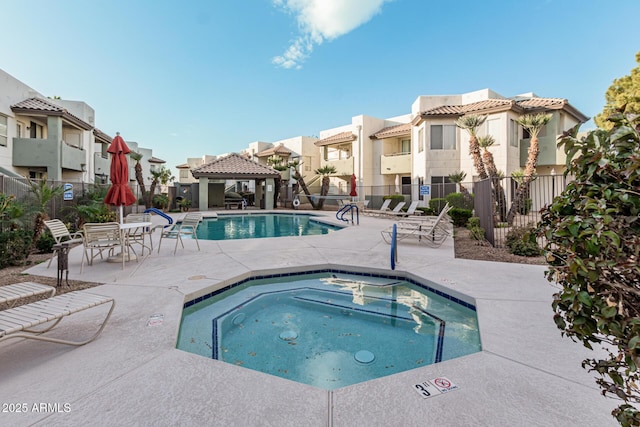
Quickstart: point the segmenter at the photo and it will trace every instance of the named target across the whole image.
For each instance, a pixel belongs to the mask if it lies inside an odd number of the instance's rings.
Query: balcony
[[[397,153],[395,154],[386,154],[381,156],[381,169],[380,173],[383,175],[396,174],[411,174],[411,153]]]
[[[105,176],[110,174],[110,162],[108,158],[103,157],[103,155],[99,153],[95,153],[94,158],[94,171],[95,175]]]
[[[60,144],[47,139],[23,138],[13,138],[13,151],[12,162],[13,166],[32,167],[45,167],[57,170],[68,169],[78,171],[82,171],[85,164],[86,166],[86,153],[84,149],[69,145],[63,142]]]
[[[543,137],[539,137],[539,148],[540,150],[537,163],[538,166],[545,166],[564,165],[566,162],[566,155],[563,148],[557,148],[557,138],[559,136]],[[530,144],[530,139],[522,139],[520,142],[520,166],[524,168],[528,157],[528,151]]]
[[[335,167],[337,171],[334,175],[337,176],[351,176],[354,172],[354,162],[353,157],[350,157],[346,159],[328,160],[321,160],[321,167],[327,166],[331,166]]]

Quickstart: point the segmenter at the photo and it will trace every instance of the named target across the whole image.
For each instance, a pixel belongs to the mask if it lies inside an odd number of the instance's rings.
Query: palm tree
[[[494,198],[496,201],[497,207],[496,211],[499,215],[499,221],[501,222],[505,221],[506,215],[506,195],[501,183],[502,174],[497,169],[493,155],[489,149],[495,142],[495,139],[490,135],[477,138],[479,147],[483,149],[482,158],[488,174],[492,181]]]
[[[143,156],[140,152],[131,151],[130,156],[132,160],[136,161],[135,168],[135,172],[136,180],[139,186],[140,193],[145,201],[145,207],[151,207],[147,206],[146,195],[146,189],[143,175],[142,166],[140,162]]]
[[[169,182],[174,180],[176,178],[171,175],[171,170],[162,166],[156,170],[151,170],[152,180],[149,193],[149,206],[145,205],[148,209],[151,205],[157,184],[159,183],[164,186]]]
[[[463,198],[468,205],[469,206],[473,206],[473,200],[468,190],[463,184],[463,182],[466,178],[467,174],[463,171],[459,171],[451,174],[449,176],[450,181],[458,185]]]
[[[481,179],[487,179],[488,176],[485,169],[485,165],[483,163],[479,145],[478,146],[477,132],[478,128],[486,121],[487,116],[471,115],[466,115],[459,118],[456,122],[456,126],[467,131],[470,137],[469,142],[469,153],[472,157],[475,169]]]
[[[44,221],[48,220],[49,216],[47,211],[49,203],[55,198],[63,194],[64,190],[62,186],[49,186],[46,180],[40,180],[36,182],[29,180],[28,183],[30,187],[29,191],[33,196],[35,200],[34,207],[36,209],[35,214],[33,234],[33,244],[35,245],[39,239],[45,227]]]
[[[333,166],[329,165],[326,165],[314,171],[317,175],[322,175],[322,179],[320,196],[321,196],[316,209],[321,210],[324,204],[324,197],[328,195],[329,190],[330,186],[330,180],[329,176],[336,173],[337,169]]]
[[[536,173],[536,169],[539,153],[539,143],[538,136],[543,127],[551,120],[552,115],[547,113],[540,113],[536,114],[524,115],[518,119],[518,123],[530,133],[530,145],[528,150],[528,154],[521,185],[518,186],[514,199],[507,216],[507,221],[511,226],[516,213],[520,210],[529,191],[530,183]]]
[[[303,163],[297,160],[289,161],[289,166],[293,168],[294,173],[293,174],[293,178],[302,189],[310,203],[313,209],[317,209],[315,203],[311,196],[310,192],[307,187],[303,177],[299,170],[299,166]],[[296,191],[295,194],[299,191]]]

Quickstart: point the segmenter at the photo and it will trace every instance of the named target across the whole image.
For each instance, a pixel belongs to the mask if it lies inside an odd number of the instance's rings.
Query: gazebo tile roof
[[[279,176],[279,172],[269,166],[261,165],[236,153],[232,153],[227,156],[219,158],[211,162],[192,170],[192,174],[195,178],[202,177],[226,178],[243,177],[253,177],[257,178],[274,177]]]

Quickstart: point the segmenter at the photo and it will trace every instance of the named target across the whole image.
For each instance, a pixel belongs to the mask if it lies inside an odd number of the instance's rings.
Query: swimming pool
[[[259,277],[234,284],[185,304],[177,345],[179,349],[314,386],[330,390],[470,354],[481,350],[476,312],[473,305],[422,284],[401,277],[377,275],[364,275],[334,270],[324,270],[315,272]]]
[[[312,215],[304,214],[288,214],[272,213],[268,214],[220,215],[216,218],[205,218],[197,230],[197,239],[214,240],[242,239],[274,237],[320,235],[325,234],[341,229],[341,227],[317,221]]]

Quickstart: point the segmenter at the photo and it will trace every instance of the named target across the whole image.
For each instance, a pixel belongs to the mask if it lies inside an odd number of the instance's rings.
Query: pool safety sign
[[[73,185],[70,183],[65,183],[63,187],[63,192],[64,190],[63,196],[63,200],[67,201],[72,200],[73,200]]]
[[[416,384],[412,387],[424,398],[428,398],[437,395],[446,393],[458,389],[458,386],[445,377],[439,377],[431,380]]]

